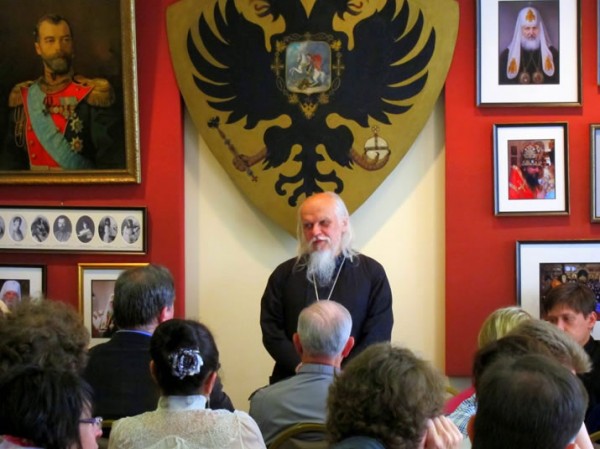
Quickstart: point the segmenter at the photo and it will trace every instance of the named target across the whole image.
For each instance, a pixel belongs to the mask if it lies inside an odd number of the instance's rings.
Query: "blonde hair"
[[[503,337],[520,323],[526,321],[534,319],[531,315],[520,307],[514,306],[502,308],[496,310],[489,315],[481,326],[478,336],[478,347],[481,348],[492,342],[497,340]]]

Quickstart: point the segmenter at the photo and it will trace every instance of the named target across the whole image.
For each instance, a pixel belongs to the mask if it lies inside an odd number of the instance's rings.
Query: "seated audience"
[[[478,409],[474,421],[472,449],[513,449],[517,448],[538,449],[564,449],[577,446],[573,444],[585,415],[587,394],[580,380],[556,361],[541,355],[527,355],[519,357],[499,359],[486,370],[477,386],[478,398]]]
[[[493,312],[486,318],[479,331],[477,344],[479,349],[490,343],[502,337],[517,325],[522,322],[532,319],[531,315],[519,307],[513,306],[498,309]],[[472,386],[447,401],[444,408],[444,412],[457,426],[463,435],[467,436],[466,429],[467,422],[464,419],[465,414],[471,415],[474,411],[475,407],[475,392]]]
[[[98,449],[97,439],[101,434],[100,426],[101,418],[91,418],[91,389],[77,374],[67,370],[29,366],[14,368],[0,377],[0,432],[5,440],[0,445],[0,449],[42,448],[47,449]]]
[[[422,448],[458,448],[463,437],[454,424],[446,417],[439,416],[443,406],[445,391],[445,378],[427,362],[418,358],[408,349],[398,348],[386,343],[378,343],[368,347],[345,365],[342,373],[333,381],[328,398],[328,414],[326,424],[333,449],[375,448],[379,449]]]
[[[45,368],[51,368],[81,373],[87,361],[87,350],[89,342],[89,333],[82,324],[79,314],[69,305],[58,301],[44,300],[33,302],[24,302],[17,305],[10,314],[6,315],[0,326],[0,375],[16,366],[35,365]]]
[[[160,395],[159,390],[151,378],[149,369],[150,355],[149,350],[152,333],[159,324],[173,317],[175,295],[174,282],[171,274],[166,267],[151,264],[125,271],[119,276],[115,284],[113,305],[114,313],[113,318],[118,329],[108,342],[94,346],[90,351],[90,358],[83,375],[94,389],[95,413],[107,419],[117,419],[127,416],[132,416],[155,409]],[[211,407],[233,410],[233,406],[228,396],[223,392],[221,383],[218,379],[210,398]]]
[[[539,320],[531,320],[522,323],[502,338],[483,347],[476,353],[473,365],[473,376],[476,391],[482,377],[489,368],[497,360],[508,357],[518,357],[533,354],[542,355],[554,359],[574,374],[584,373],[590,370],[590,361],[585,351],[565,334],[546,322]],[[580,422],[580,430],[576,441],[580,449],[592,449],[592,444],[585,425]],[[477,410],[472,410],[470,415],[463,419],[471,421]]]
[[[353,346],[354,340],[350,335],[352,324],[352,319],[347,309],[342,305],[333,301],[318,301],[303,309],[299,316],[297,333],[293,335],[294,346],[301,358],[301,363],[296,375],[264,388],[254,393],[250,402],[250,414],[258,424],[266,444],[270,444],[279,432],[294,424],[302,422],[324,423],[326,415],[326,402],[329,387],[340,368],[342,360],[348,355]]]
[[[596,297],[593,291],[582,282],[570,282],[553,288],[546,294],[542,301],[542,317],[568,334],[580,345],[581,345],[590,357],[592,362],[592,371],[580,376],[587,391],[589,400],[585,423],[589,431],[594,432],[600,430],[600,343],[590,336],[596,322]]]
[[[204,325],[190,320],[173,319],[159,325],[152,336],[150,346],[151,361],[150,370],[160,389],[161,395],[156,410],[132,417],[120,419],[114,423],[109,441],[109,449],[143,449],[151,447],[173,448],[178,447],[213,448],[265,448],[259,428],[251,417],[244,412],[207,409],[208,398],[216,381],[219,364],[219,353],[212,335]]]

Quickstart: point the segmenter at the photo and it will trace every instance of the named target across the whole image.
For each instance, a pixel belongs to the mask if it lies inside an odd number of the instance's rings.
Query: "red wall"
[[[553,108],[477,108],[476,103],[476,23],[475,0],[460,0],[460,26],[455,54],[445,88],[446,110],[446,374],[451,375],[469,375],[479,327],[487,315],[497,308],[516,304],[516,256],[515,241],[520,240],[599,239],[600,225],[590,223],[590,157],[589,124],[600,123],[600,91],[597,85],[597,57],[596,0],[581,0],[582,82],[583,107]],[[498,123],[521,123],[568,121],[570,190],[571,214],[565,217],[494,217],[493,148],[492,125]]]
[[[136,0],[138,83],[142,184],[120,184],[0,186],[0,203],[7,205],[98,206],[146,206],[148,213],[148,251],[146,255],[61,254],[35,253],[0,253],[0,264],[34,263],[47,265],[47,297],[78,305],[78,263],[150,262],[163,264],[171,270],[175,278],[178,299],[175,304],[177,316],[184,316],[184,207],[182,106],[170,60],[166,31],[165,8],[175,0]]]

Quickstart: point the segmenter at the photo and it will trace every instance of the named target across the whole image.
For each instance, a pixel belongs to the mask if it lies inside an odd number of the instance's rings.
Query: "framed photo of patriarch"
[[[46,289],[46,267],[42,265],[16,264],[0,264],[0,317],[13,309],[21,302],[32,301],[38,301],[44,298]]]
[[[0,9],[11,12],[0,16],[0,29],[3,44],[0,48],[0,184],[141,183],[135,32],[134,0],[51,0],[0,0]]]
[[[569,215],[568,139],[566,123],[534,123],[520,124],[494,124],[494,154],[495,216],[508,215]]]
[[[581,56],[580,5],[579,0],[477,0],[477,106],[581,106]]]

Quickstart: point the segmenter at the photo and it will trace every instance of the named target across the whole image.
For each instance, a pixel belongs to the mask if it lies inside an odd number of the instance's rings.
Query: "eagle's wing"
[[[277,91],[275,74],[272,69],[273,59],[264,46],[264,33],[259,26],[247,20],[236,9],[233,0],[227,0],[223,15],[217,3],[214,9],[214,22],[217,35],[210,27],[204,15],[200,16],[197,23],[199,35],[206,52],[198,47],[192,36],[192,31],[188,32],[187,48],[190,59],[197,73],[193,75],[196,86],[206,95],[212,98],[208,102],[213,109],[229,113],[226,123],[234,123],[246,117],[245,129],[253,129],[259,121],[273,119],[282,114],[286,104],[282,95]]]
[[[424,87],[428,76],[427,68],[435,47],[435,29],[430,29],[428,36],[424,36],[425,31],[423,14],[420,10],[415,22],[409,28],[409,2],[405,1],[400,11],[394,17],[396,1],[388,1],[382,10],[358,23],[354,30],[355,46],[353,50],[344,53],[344,62],[345,68],[339,90],[335,94],[335,109],[341,116],[355,121],[362,126],[368,126],[368,118],[371,117],[385,124],[391,123],[386,114],[400,114],[406,112],[413,104],[405,101],[401,105],[394,102],[411,99],[416,96]]]

